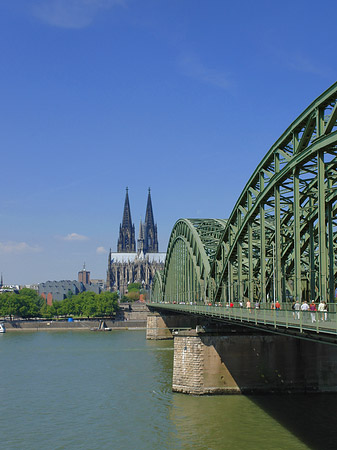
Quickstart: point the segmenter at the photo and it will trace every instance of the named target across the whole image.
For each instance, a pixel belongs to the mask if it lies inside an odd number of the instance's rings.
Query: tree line
[[[87,318],[102,317],[114,317],[119,308],[118,303],[118,293],[104,292],[98,294],[88,291],[75,295],[69,290],[67,298],[61,301],[53,301],[53,305],[47,305],[46,300],[35,291],[27,288],[24,288],[16,292],[5,292],[0,295],[0,317],[9,317],[11,320],[16,317],[21,318],[31,318],[42,317],[46,318],[61,317],[83,317]]]

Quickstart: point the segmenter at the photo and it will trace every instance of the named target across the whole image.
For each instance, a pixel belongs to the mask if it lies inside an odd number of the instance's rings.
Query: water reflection
[[[256,404],[251,398],[243,396],[219,396],[197,397],[180,394],[175,394],[173,398],[173,405],[170,418],[175,424],[179,438],[182,443],[182,448],[194,450],[247,449],[304,449],[308,448],[303,442],[280,423],[264,409]],[[268,397],[270,402],[274,401],[272,397]]]
[[[316,450],[331,450],[336,448],[337,436],[337,394],[305,394],[303,395],[294,395],[284,396],[278,395],[270,397],[266,396],[253,397],[252,400],[258,407],[262,408],[275,419],[285,428],[290,431],[302,441],[305,442],[308,448]]]
[[[335,448],[337,429],[336,409],[337,395],[299,395],[246,397],[242,396],[219,396],[199,397],[172,393],[173,341],[145,341],[145,332],[118,332],[114,333],[29,333],[4,336],[1,343],[0,395],[2,403],[0,414],[2,444],[8,449],[80,448],[86,450],[115,448],[119,450],[205,450],[303,449],[324,450]]]
[[[328,450],[336,448],[337,434],[337,394],[234,396],[212,396],[202,397],[171,393],[171,389],[173,361],[173,341],[147,341],[147,348],[155,355],[157,371],[155,377],[157,384],[157,391],[153,392],[154,404],[161,405],[169,408],[167,420],[171,422],[171,441],[163,442],[163,448],[172,449],[210,450],[231,449],[297,449]]]

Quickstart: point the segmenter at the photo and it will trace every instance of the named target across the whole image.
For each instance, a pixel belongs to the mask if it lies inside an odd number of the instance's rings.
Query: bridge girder
[[[161,275],[161,285],[156,278],[152,294],[154,300],[167,301],[192,301],[193,298],[204,299],[206,295],[205,291],[210,271],[211,264],[214,259],[218,246],[225,228],[226,221],[219,219],[179,219],[173,227],[169,241],[166,260],[164,270]]]
[[[280,300],[321,298],[326,301],[335,301],[335,287],[337,226],[337,82],[309,106],[287,129],[269,150],[252,175],[242,192],[228,220],[204,219],[181,219],[175,224],[170,238],[162,281],[162,299],[171,295],[182,301],[198,297],[208,302],[241,300],[246,297],[264,302],[271,298]],[[185,276],[193,277],[193,282],[186,282]],[[198,291],[187,296],[183,291]]]

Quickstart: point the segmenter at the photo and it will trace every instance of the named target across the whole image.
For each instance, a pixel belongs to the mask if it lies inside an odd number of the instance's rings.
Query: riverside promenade
[[[8,320],[4,321],[7,332],[43,331],[63,331],[67,330],[76,331],[88,331],[93,328],[98,328],[100,320],[76,320],[72,322],[69,322],[65,320],[15,320],[11,321]],[[116,321],[103,319],[107,327],[113,330],[146,329],[146,320],[124,320]]]
[[[83,319],[75,320],[70,322],[66,319],[50,320],[52,319],[33,319],[29,320],[17,319],[11,321],[9,320],[1,320],[5,323],[6,331],[10,332],[31,331],[62,331],[66,330],[79,331],[87,331],[93,328],[97,328],[100,324],[100,320],[104,320],[107,327],[113,330],[146,329],[148,310],[147,305],[138,303],[127,305],[121,305],[121,309],[117,313],[116,319],[112,320],[107,318],[99,319]]]

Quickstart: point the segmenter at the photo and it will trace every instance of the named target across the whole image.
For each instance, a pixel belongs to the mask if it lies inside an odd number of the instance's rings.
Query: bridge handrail
[[[289,328],[298,330],[301,333],[305,331],[320,333],[324,333],[337,336],[337,305],[333,303],[328,304],[328,311],[297,311],[293,310],[283,303],[283,309],[277,310],[272,308],[272,302],[259,308],[247,308],[245,304],[242,308],[237,304],[232,307],[224,305],[210,305],[199,302],[182,303],[157,302],[159,303],[148,303],[148,306],[161,309],[173,310],[217,318],[221,318],[231,320],[234,322],[249,323],[253,325],[270,325],[276,328]]]

